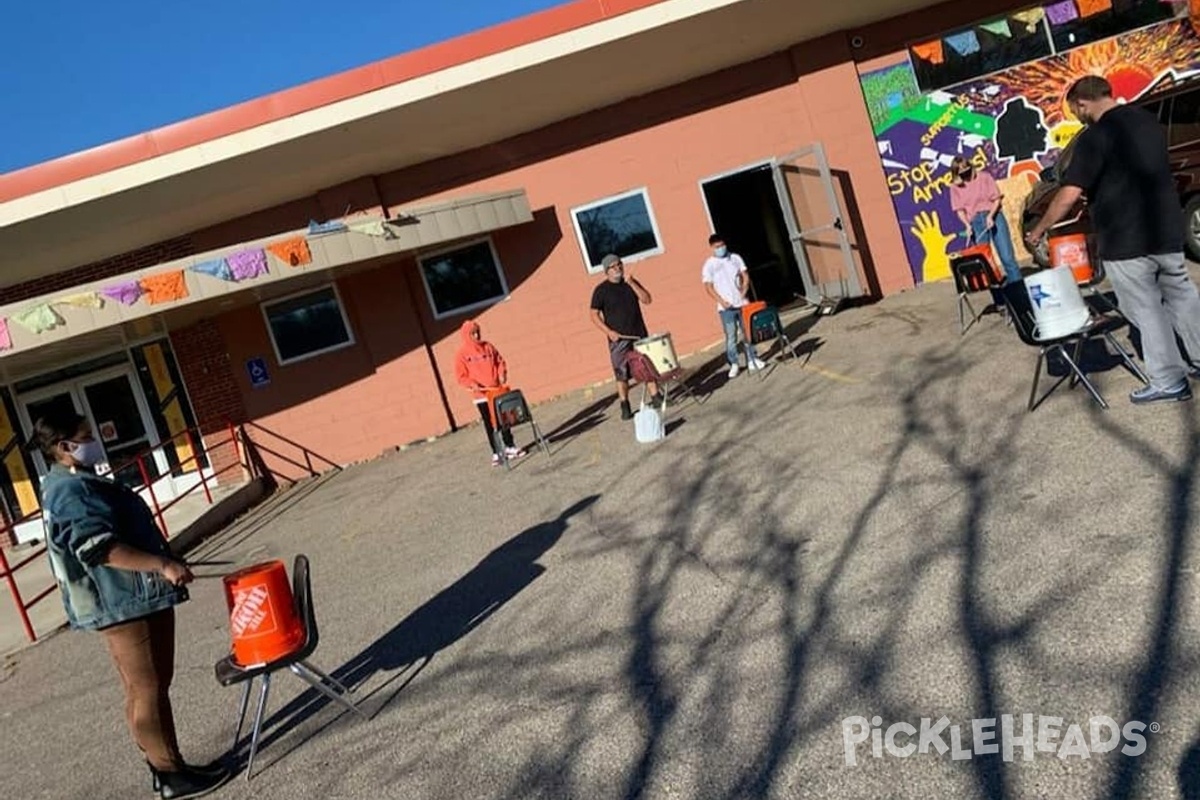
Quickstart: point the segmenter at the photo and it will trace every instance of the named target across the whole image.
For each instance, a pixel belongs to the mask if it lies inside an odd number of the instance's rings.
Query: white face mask
[[[106,455],[103,447],[100,442],[93,440],[86,442],[70,442],[69,452],[73,459],[81,465],[87,467],[93,467],[106,461]]]

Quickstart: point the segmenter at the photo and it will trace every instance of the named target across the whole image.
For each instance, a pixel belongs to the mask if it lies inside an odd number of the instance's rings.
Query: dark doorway
[[[739,254],[746,263],[756,298],[780,307],[788,305],[798,296],[805,296],[805,289],[788,233],[770,165],[765,164],[701,183],[704,197],[714,229],[724,238],[731,252]]]

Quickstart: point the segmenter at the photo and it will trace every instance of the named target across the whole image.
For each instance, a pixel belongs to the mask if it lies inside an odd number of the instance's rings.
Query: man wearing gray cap
[[[624,265],[618,256],[611,254],[601,260],[606,280],[595,288],[590,305],[592,322],[608,337],[610,358],[616,380],[622,420],[633,419],[633,413],[628,399],[630,372],[626,359],[636,340],[647,337],[648,332],[641,310],[641,304],[649,305],[652,301],[651,295],[631,274],[627,274]],[[657,408],[661,406],[661,398],[657,384],[648,383],[647,387],[651,393],[650,405]]]

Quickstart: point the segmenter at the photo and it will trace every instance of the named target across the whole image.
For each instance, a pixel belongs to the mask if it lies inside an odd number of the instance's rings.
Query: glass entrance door
[[[97,466],[97,473],[104,474],[115,469],[115,478],[132,487],[139,487],[145,484],[144,477],[153,483],[167,472],[165,456],[158,450],[138,462],[137,458],[158,443],[150,415],[141,394],[135,388],[132,371],[126,366],[89,375],[68,383],[58,384],[21,397],[20,404],[27,431],[32,429],[33,422],[49,410],[68,410],[81,414],[89,421],[94,437],[104,446],[106,462]],[[51,466],[37,453],[35,460],[43,476]]]
[[[130,374],[125,372],[96,380],[80,382],[80,387],[91,421],[95,438],[103,444],[109,467],[115,471],[114,478],[134,488],[144,483],[142,469],[146,470],[145,478],[152,482],[160,476],[160,470],[155,458],[143,458],[141,467],[135,459],[151,447],[149,428],[138,398],[134,391]]]

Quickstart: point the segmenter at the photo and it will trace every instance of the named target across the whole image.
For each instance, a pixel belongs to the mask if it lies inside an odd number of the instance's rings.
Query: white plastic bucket
[[[1034,338],[1040,340],[1049,340],[1063,337],[1077,332],[1086,326],[1091,315],[1070,267],[1062,266],[1039,272],[1024,278],[1025,287],[1030,299],[1035,323]]]
[[[648,406],[643,406],[635,415],[635,435],[638,442],[643,443],[651,443],[659,441],[665,438],[665,432],[663,416],[659,410]]]

